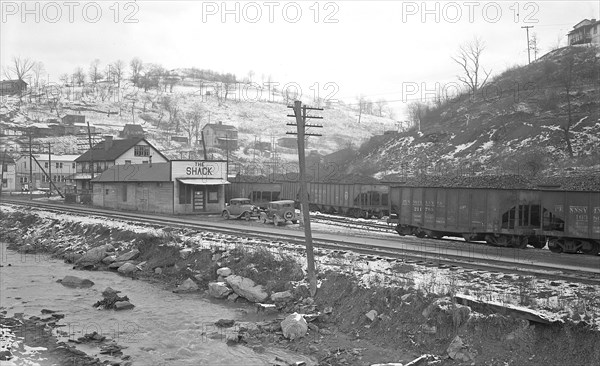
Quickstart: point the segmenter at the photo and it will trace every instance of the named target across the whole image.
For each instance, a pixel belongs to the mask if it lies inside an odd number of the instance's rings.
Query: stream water
[[[117,341],[119,345],[128,347],[122,351],[126,355],[130,355],[134,365],[271,365],[276,356],[291,361],[305,361],[308,365],[315,364],[309,358],[289,353],[279,348],[269,348],[259,354],[244,345],[230,346],[226,344],[224,331],[214,326],[214,322],[220,319],[251,320],[261,320],[254,315],[254,309],[247,306],[221,302],[213,302],[202,294],[177,294],[162,288],[161,285],[124,277],[114,273],[102,271],[73,271],[72,266],[44,255],[22,254],[6,249],[6,243],[1,243],[0,292],[0,305],[11,316],[16,313],[23,313],[27,316],[41,316],[41,309],[51,309],[66,315],[59,323],[66,325],[57,329],[62,340],[74,339],[95,331]],[[135,308],[123,311],[98,310],[91,305],[102,298],[101,291],[109,286],[121,291],[121,295],[127,295]],[[68,288],[55,281],[67,275],[72,275],[92,280],[96,284],[89,288]],[[98,347],[83,344],[76,347],[95,357],[100,357]]]

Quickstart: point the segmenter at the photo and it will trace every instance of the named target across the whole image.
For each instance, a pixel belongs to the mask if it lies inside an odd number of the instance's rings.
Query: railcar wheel
[[[525,249],[527,246],[528,242],[528,238],[524,236],[513,236],[515,237],[511,238],[511,243],[513,247],[520,249]]]
[[[531,237],[533,238],[529,238],[529,244],[531,244],[534,248],[539,249],[541,249],[545,247],[546,246],[546,242],[537,237]]]
[[[584,254],[591,255],[598,255],[600,252],[600,245],[597,243],[589,241],[590,242],[584,242],[584,245],[582,249],[581,249]]]
[[[560,241],[557,239],[553,239],[548,242],[548,247],[551,252],[556,253],[562,253],[563,251],[563,249],[561,245],[560,246]]]

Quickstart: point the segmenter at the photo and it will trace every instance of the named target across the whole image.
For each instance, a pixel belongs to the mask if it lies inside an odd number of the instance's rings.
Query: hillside
[[[224,88],[220,82],[186,79],[178,83],[171,91],[137,88],[129,82],[123,82],[119,90],[113,85],[101,83],[79,86],[65,86],[55,87],[55,98],[48,97],[48,93],[31,94],[21,98],[4,96],[0,108],[0,126],[4,129],[24,130],[33,126],[43,126],[48,119],[56,119],[67,114],[82,114],[96,128],[98,141],[104,135],[118,136],[124,125],[130,123],[141,124],[149,141],[171,158],[201,157],[201,143],[195,143],[201,137],[196,131],[207,123],[221,123],[235,126],[239,132],[239,148],[229,152],[229,158],[244,165],[251,161],[259,163],[272,159],[270,142],[283,137],[291,137],[285,133],[295,128],[285,124],[295,120],[285,116],[292,113],[281,92],[249,90],[244,91],[250,95],[262,92],[263,98],[257,101],[242,97],[240,92],[230,94],[226,100],[217,90]],[[387,118],[363,114],[361,124],[357,123],[357,111],[341,103],[323,103],[324,111],[315,111],[316,115],[323,116],[321,133],[323,137],[309,139],[307,151],[324,155],[351,146],[358,146],[372,136],[397,128],[395,122]],[[50,142],[55,153],[78,153],[87,147],[87,136],[64,136],[56,137],[36,138],[34,142],[46,145]],[[2,142],[9,152],[16,154],[24,148],[25,139],[14,136],[2,136]],[[295,149],[276,146],[277,160],[282,163],[298,161]],[[227,152],[219,149],[209,151],[209,158],[225,158]],[[190,138],[191,144],[172,141],[172,136],[182,136]],[[263,148],[254,151],[255,142],[263,144]],[[313,105],[310,100],[302,100],[308,105]]]
[[[536,176],[565,175],[572,171],[600,172],[600,124],[599,65],[597,49],[585,47],[567,47],[552,52],[526,66],[512,68],[502,73],[474,95],[463,95],[431,107],[421,117],[421,131],[414,130],[389,136],[376,136],[361,147],[358,155],[344,164],[345,172],[364,172],[378,178],[395,178],[420,175],[465,175],[490,174],[495,175],[514,174]]]

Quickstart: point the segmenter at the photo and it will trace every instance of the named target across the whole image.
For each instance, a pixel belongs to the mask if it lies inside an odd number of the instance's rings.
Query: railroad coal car
[[[468,188],[447,188],[404,186],[391,186],[390,191],[390,212],[398,216],[396,231],[401,235],[412,235],[439,238],[445,236],[463,237],[468,241],[485,241],[492,245],[522,248],[531,245],[537,248],[541,248],[548,244],[549,249],[554,252],[597,254],[600,250],[600,192],[566,191],[535,189],[490,189]]]

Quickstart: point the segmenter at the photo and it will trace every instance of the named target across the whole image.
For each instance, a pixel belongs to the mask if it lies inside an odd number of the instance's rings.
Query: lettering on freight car
[[[579,215],[575,215],[575,220],[580,221],[586,221],[588,220],[588,216],[586,215],[581,215],[577,214]]]
[[[600,207],[594,207],[593,210],[593,214],[600,214]]]
[[[420,206],[422,205],[422,201],[420,200],[413,200],[413,205],[417,205]]]
[[[572,214],[587,214],[587,211],[588,207],[586,206],[569,206],[569,212]]]
[[[410,200],[402,200],[402,201],[401,205],[405,206],[409,206],[410,204]]]
[[[434,201],[425,201],[425,206],[435,206],[435,205]]]
[[[554,210],[555,213],[562,213],[564,212],[563,207],[563,205],[555,205]]]
[[[414,206],[413,209],[414,212],[420,212],[422,211],[420,206]]]

